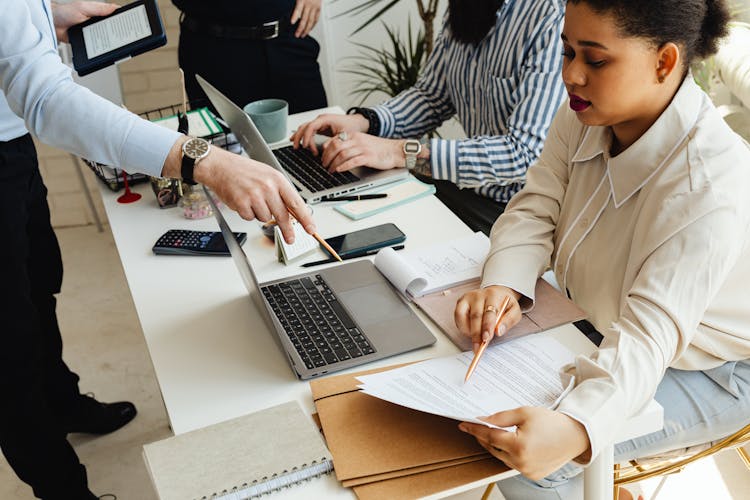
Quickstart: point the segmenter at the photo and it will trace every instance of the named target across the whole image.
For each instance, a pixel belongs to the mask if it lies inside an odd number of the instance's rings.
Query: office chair
[[[614,500],[618,500],[620,486],[659,476],[663,476],[661,483],[657,488],[658,490],[670,474],[681,472],[688,464],[727,449],[735,448],[746,466],[750,471],[750,455],[742,446],[750,442],[750,422],[743,428],[713,444],[700,445],[690,448],[682,453],[676,453],[658,457],[651,457],[638,460],[633,460],[625,467],[621,464],[615,464],[614,473],[614,482],[615,486],[613,494]],[[492,482],[485,490],[480,500],[488,500],[496,484]]]

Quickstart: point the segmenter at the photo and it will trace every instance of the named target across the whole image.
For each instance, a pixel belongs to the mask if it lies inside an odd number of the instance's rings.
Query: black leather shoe
[[[132,420],[138,414],[135,406],[130,402],[101,403],[89,395],[82,395],[77,401],[75,406],[67,417],[63,419],[62,428],[68,433],[106,434],[118,430]]]

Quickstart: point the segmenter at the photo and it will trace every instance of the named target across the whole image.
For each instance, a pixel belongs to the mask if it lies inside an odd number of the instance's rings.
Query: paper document
[[[440,243],[412,251],[395,252],[389,247],[378,252],[374,261],[375,266],[400,292],[412,297],[417,297],[457,285],[479,277],[490,246],[489,238],[480,231],[470,236]]]
[[[563,372],[563,368],[574,361],[575,354],[556,339],[545,335],[533,335],[520,338],[509,342],[488,347],[469,381],[464,384],[464,378],[473,357],[473,352],[465,352],[452,356],[437,358],[379,373],[356,377],[362,383],[359,387],[364,393],[405,407],[458,420],[479,423],[494,427],[476,418],[523,406],[535,406],[555,408],[559,402],[574,386],[574,377]]]

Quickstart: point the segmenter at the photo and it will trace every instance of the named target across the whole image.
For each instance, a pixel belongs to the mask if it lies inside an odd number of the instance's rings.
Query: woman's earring
[[[665,75],[662,73],[660,73],[657,78],[659,84],[663,83],[665,79]]]

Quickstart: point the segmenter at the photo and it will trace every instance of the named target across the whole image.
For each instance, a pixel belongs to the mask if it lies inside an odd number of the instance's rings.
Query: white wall
[[[411,20],[414,35],[422,25],[417,9],[416,0],[402,0],[380,19],[355,35],[350,34],[378,9],[372,9],[363,14],[355,16],[349,15],[337,17],[337,15],[364,1],[365,0],[323,0],[323,15],[312,35],[321,43],[321,56],[319,60],[329,102],[346,108],[358,104],[361,97],[350,94],[354,86],[355,77],[343,71],[343,69],[354,64],[354,60],[347,60],[348,57],[356,56],[359,50],[354,43],[360,43],[379,48],[386,44],[386,35],[380,20],[392,27],[397,27],[401,36],[406,37],[407,20]],[[442,17],[447,5],[447,0],[441,0],[434,25],[436,31],[440,28]],[[382,101],[386,95],[371,96],[366,103],[370,105]]]

